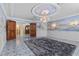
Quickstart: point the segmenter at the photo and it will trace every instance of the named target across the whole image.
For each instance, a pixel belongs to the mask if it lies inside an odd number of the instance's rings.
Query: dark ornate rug
[[[25,41],[24,41],[27,46],[31,49],[36,56],[71,56],[76,48],[76,46],[71,44],[66,43],[57,41],[52,39],[46,38],[39,38],[37,39],[33,39]]]

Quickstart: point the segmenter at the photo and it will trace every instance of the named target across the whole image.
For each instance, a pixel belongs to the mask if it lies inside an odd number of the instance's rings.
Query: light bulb
[[[55,23],[50,26],[55,27],[57,26],[57,25]]]
[[[16,27],[19,28],[19,25],[17,23]]]
[[[42,16],[40,19],[40,21],[44,23],[47,22],[47,17],[46,16]]]

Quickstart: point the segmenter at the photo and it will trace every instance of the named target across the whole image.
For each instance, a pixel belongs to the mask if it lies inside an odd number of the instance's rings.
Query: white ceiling
[[[5,4],[4,2],[4,5],[7,15],[11,17],[15,17],[25,19],[33,19],[34,18],[31,12],[31,9],[34,8],[32,7],[36,5],[36,3],[7,3]],[[58,4],[60,7],[60,11],[56,14],[51,17],[51,20],[56,20],[70,15],[79,14],[79,3],[58,3]]]

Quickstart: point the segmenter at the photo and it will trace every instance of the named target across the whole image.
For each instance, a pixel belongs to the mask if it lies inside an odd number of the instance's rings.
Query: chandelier
[[[42,4],[38,4],[32,8],[32,14],[35,16],[40,18],[40,21],[44,22],[43,23],[47,22],[48,18],[49,17],[55,14],[57,14],[55,13],[59,10],[59,6],[56,4],[48,4],[44,3]]]

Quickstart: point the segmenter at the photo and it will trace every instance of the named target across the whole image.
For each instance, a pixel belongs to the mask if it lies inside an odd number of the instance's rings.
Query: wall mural
[[[62,19],[56,21],[48,22],[48,30],[52,30],[63,31],[79,31],[79,15],[75,15],[77,16],[73,16]]]

